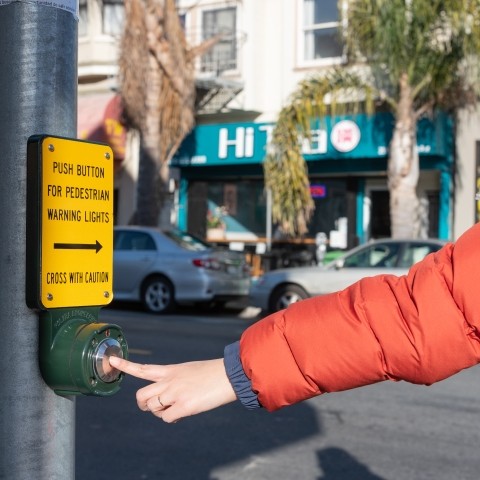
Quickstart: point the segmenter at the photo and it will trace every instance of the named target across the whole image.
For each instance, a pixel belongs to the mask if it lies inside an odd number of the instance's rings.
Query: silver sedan
[[[113,282],[114,298],[117,300],[142,302],[146,310],[157,313],[164,313],[173,309],[176,304],[198,303],[209,304],[222,304],[228,301],[245,298],[248,294],[250,283],[249,267],[241,253],[225,250],[218,250],[187,233],[176,230],[163,231],[147,227],[114,227],[114,251]]]
[[[411,266],[422,259],[428,254],[436,251],[442,247],[446,242],[437,239],[415,240],[403,240],[386,239],[373,241],[355,248],[325,266],[315,266],[281,269],[268,272],[252,283],[250,294],[250,305],[268,312],[274,312],[285,308],[298,301],[309,297],[326,294],[341,290],[354,283],[364,277],[387,273],[399,275],[406,273]]]

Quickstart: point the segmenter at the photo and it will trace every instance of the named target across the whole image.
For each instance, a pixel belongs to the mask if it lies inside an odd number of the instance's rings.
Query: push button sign
[[[37,239],[40,256],[38,263],[38,301],[40,308],[52,308],[95,305],[100,306],[110,303],[112,299],[113,240],[113,152],[108,145],[48,136],[43,136],[36,139],[34,160],[29,154],[29,163],[36,163],[37,180],[35,185],[38,197],[38,235]]]

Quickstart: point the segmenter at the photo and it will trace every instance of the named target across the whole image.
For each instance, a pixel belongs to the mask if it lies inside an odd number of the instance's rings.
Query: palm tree
[[[182,26],[177,13],[174,0],[126,0],[125,5],[125,28],[121,40],[119,64],[120,89],[125,117],[128,126],[137,129],[140,133],[140,154],[137,193],[137,202],[133,222],[143,225],[168,225],[170,220],[160,217],[163,205],[168,204],[169,193],[168,188],[168,163],[184,138],[194,125],[195,105],[195,92],[194,63],[195,57],[205,52],[216,42],[216,38],[210,39],[191,49],[187,44]]]
[[[269,152],[264,163],[266,185],[273,193],[273,217],[288,234],[305,234],[313,206],[308,189],[308,174],[305,162],[300,151],[298,136],[308,138],[312,120],[330,115],[354,114],[360,111],[371,113],[379,108],[391,110],[394,118],[394,128],[389,150],[387,175],[390,194],[391,235],[396,238],[419,236],[418,200],[416,190],[419,174],[419,158],[416,149],[416,122],[424,115],[433,114],[440,109],[451,113],[460,108],[475,104],[478,79],[475,68],[479,62],[480,30],[480,2],[476,0],[349,0],[347,8],[342,8],[343,1],[339,3],[343,27],[342,36],[345,46],[346,66],[303,80],[280,113]]]

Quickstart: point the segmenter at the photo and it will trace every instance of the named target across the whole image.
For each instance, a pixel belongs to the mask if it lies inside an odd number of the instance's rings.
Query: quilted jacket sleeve
[[[403,380],[420,384],[432,384],[480,362],[480,223],[467,232],[454,244],[450,244],[416,264],[406,276],[381,275],[364,279],[340,292],[299,302],[258,322],[245,331],[241,339],[240,352],[242,365],[262,405],[270,411],[323,393],[345,390],[385,380]]]

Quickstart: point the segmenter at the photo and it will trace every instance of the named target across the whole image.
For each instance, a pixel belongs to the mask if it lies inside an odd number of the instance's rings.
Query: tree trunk
[[[201,54],[219,39],[211,39],[192,49],[188,48],[183,29],[177,13],[175,0],[127,0],[125,4],[126,21],[127,25],[122,38],[121,56],[119,61],[122,97],[128,124],[140,131],[140,153],[136,211],[132,222],[149,226],[159,226],[166,228],[171,226],[171,212],[172,196],[169,191],[169,161],[194,124],[195,98],[194,55]]]
[[[393,135],[390,145],[388,172],[388,182],[390,194],[390,208],[391,230],[392,238],[419,238],[419,203],[416,190],[419,177],[419,158],[416,143],[416,117],[413,108],[413,101],[410,88],[405,74],[400,81],[400,98]]]
[[[158,100],[161,88],[162,73],[159,69],[154,56],[149,56],[149,69],[148,73],[149,87],[146,92],[145,111],[145,118],[144,127],[140,137],[140,147],[139,170],[137,190],[136,224],[148,226],[157,226],[159,221],[162,181],[160,180],[159,167],[162,155],[159,136],[160,114],[160,106]]]

